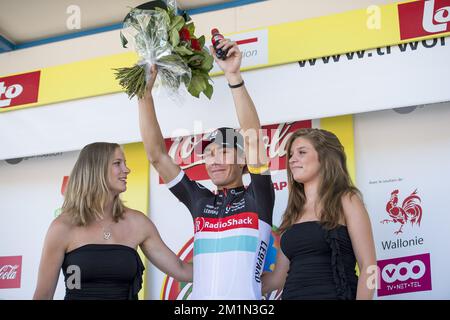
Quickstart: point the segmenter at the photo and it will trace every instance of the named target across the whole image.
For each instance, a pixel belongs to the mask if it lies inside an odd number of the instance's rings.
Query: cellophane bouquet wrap
[[[121,35],[122,45],[126,48],[128,44],[132,45],[140,58],[135,66],[116,69],[116,77],[128,95],[130,99],[136,96],[143,98],[145,91],[151,65],[157,65],[158,75],[155,83],[155,87],[159,86],[166,90],[170,98],[176,98],[180,96],[180,87],[184,84],[190,94],[198,98],[202,92],[210,99],[213,93],[212,81],[208,73],[212,69],[214,58],[204,46],[205,40],[204,35],[198,38],[194,36],[195,28],[194,24],[186,14],[182,16],[176,14],[176,8],[169,6],[166,10],[157,7],[153,10],[132,9],[126,19]]]

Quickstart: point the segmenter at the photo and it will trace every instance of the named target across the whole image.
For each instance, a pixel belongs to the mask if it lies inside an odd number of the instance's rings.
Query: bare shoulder
[[[63,213],[54,219],[50,225],[48,229],[46,240],[47,244],[53,247],[57,247],[66,248],[68,245],[71,235],[71,233],[75,226],[68,215]]]
[[[145,214],[140,211],[134,209],[128,208],[127,207],[124,213],[124,218],[130,222],[133,226],[139,230],[143,229],[147,230],[149,226],[153,228],[153,224],[151,220]]]
[[[50,232],[50,230],[55,233],[61,233],[59,232],[65,233],[69,232],[75,227],[71,220],[71,218],[67,215],[69,214],[62,213],[62,214],[55,218],[50,225],[49,230]]]
[[[143,213],[137,210],[127,208],[124,213],[124,218],[130,223],[131,227],[138,239],[138,243],[141,243],[147,239],[154,236],[156,231],[156,228],[153,222]]]
[[[362,198],[360,194],[355,192],[349,192],[342,196],[342,204],[345,217],[345,219],[348,224],[348,220],[353,219],[357,219],[367,215],[367,212]]]
[[[360,205],[364,206],[363,201],[360,195],[361,194],[359,194],[355,192],[346,192],[342,197],[342,203],[344,207],[358,206]]]
[[[128,208],[126,208],[124,213],[124,217],[127,221],[128,220],[133,223],[143,223],[149,219],[145,214],[140,211],[134,209]]]

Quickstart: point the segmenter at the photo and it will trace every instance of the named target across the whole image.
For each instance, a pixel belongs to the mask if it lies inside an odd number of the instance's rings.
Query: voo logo
[[[410,262],[402,262],[398,264],[389,264],[384,267],[381,274],[383,280],[387,283],[392,283],[396,281],[406,281],[410,279],[417,280],[423,277],[426,271],[426,266],[421,260],[415,260]]]

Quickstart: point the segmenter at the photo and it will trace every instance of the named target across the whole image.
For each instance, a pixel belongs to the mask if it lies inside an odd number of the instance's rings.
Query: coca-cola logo
[[[0,257],[0,289],[9,288],[20,288],[21,278],[22,256],[9,256],[5,257]]]
[[[209,133],[180,137],[165,140],[167,150],[169,154],[180,167],[186,172],[190,179],[195,180],[205,180],[209,179],[208,175],[204,166],[204,160],[201,151],[202,141]],[[312,122],[309,120],[290,123],[276,124],[262,127],[263,135],[263,139],[270,162],[270,168],[272,171],[286,169],[286,153],[285,148],[288,140],[293,133],[300,128],[311,128]],[[160,183],[164,182],[160,178]]]
[[[33,103],[38,101],[38,97],[40,77],[40,70],[35,72],[27,73],[8,77],[0,78],[0,109],[4,109],[9,108],[15,106]]]
[[[0,280],[12,280],[16,279],[17,274],[17,270],[19,267],[19,265],[5,265],[0,268]]]
[[[438,34],[450,31],[450,0],[427,0],[425,1],[417,1],[398,5],[401,41],[402,40],[421,37],[432,34]]]

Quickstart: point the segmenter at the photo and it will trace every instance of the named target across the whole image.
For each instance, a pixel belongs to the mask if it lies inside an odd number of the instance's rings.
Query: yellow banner
[[[428,2],[422,1],[409,1],[381,6],[372,6],[366,9],[355,10],[339,14],[272,26],[255,30],[267,31],[267,48],[267,61],[244,67],[244,70],[289,63],[297,61],[368,49],[450,35],[450,27],[444,30],[445,24],[434,24],[433,16],[429,17],[429,21],[427,26],[425,6]],[[9,111],[95,96],[121,92],[122,90],[115,79],[113,69],[133,65],[137,59],[136,54],[130,52],[47,68],[41,70],[39,83],[35,85],[38,89],[38,98],[31,103],[25,99],[23,103],[14,103],[14,99],[19,99],[23,89],[14,86],[18,75],[5,77],[0,77],[0,112]],[[430,33],[423,29],[442,31]],[[439,8],[430,8],[436,11],[436,15]],[[245,34],[252,34],[248,30]]]

